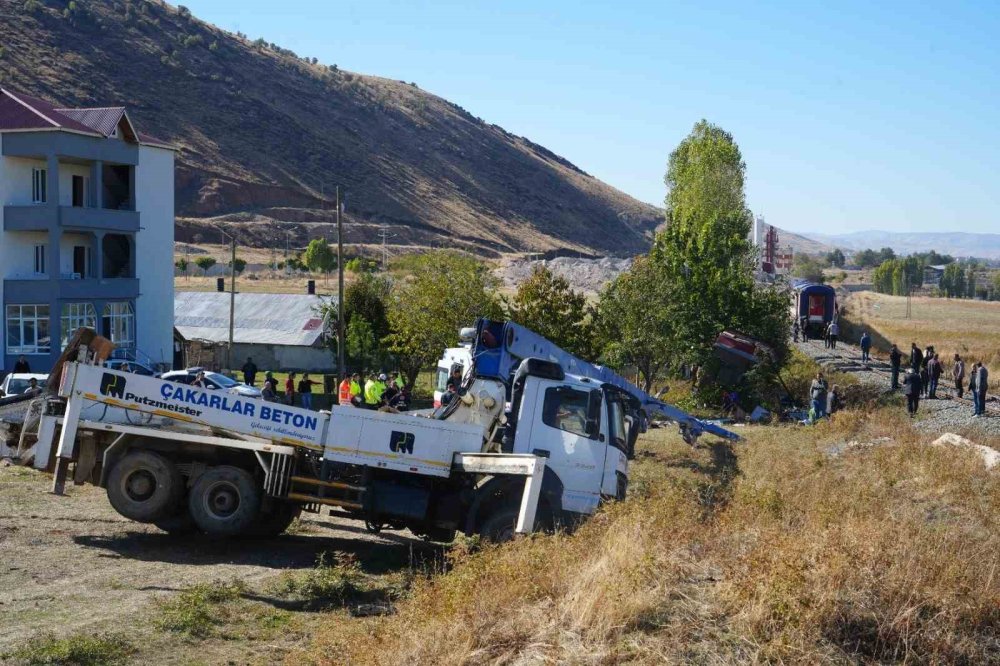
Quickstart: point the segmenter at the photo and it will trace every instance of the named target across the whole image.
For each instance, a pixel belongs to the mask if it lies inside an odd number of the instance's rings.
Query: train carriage
[[[820,338],[827,325],[836,318],[838,311],[836,300],[836,292],[833,287],[804,280],[797,280],[792,282],[792,316],[798,320],[806,337]]]

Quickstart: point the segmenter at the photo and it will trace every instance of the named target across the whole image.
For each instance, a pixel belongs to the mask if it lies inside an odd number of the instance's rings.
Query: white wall
[[[72,176],[77,175],[85,178],[84,201],[85,206],[88,199],[88,189],[87,180],[89,180],[91,173],[90,167],[73,164],[60,163],[59,168],[59,205],[64,206],[72,206]]]
[[[140,230],[136,236],[136,276],[139,280],[140,295],[136,303],[137,349],[148,355],[153,362],[172,363],[173,337],[173,302],[174,296],[173,277],[174,213],[174,151],[146,146],[139,146],[139,163],[136,169],[136,202],[140,217]]]
[[[32,168],[46,168],[46,161],[13,157],[2,157],[3,168],[0,172],[0,204],[7,205],[32,205]]]
[[[0,244],[0,274],[7,279],[47,279],[47,275],[34,276],[34,245],[39,244],[48,245],[48,236],[46,232],[4,232]]]

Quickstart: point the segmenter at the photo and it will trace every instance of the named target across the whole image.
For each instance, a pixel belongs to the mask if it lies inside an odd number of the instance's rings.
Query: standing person
[[[831,416],[842,408],[842,403],[840,391],[838,385],[833,385],[828,395],[827,402],[827,414]]]
[[[808,322],[807,317],[801,317],[800,322],[800,329],[802,333],[803,339],[805,341],[809,339],[808,328]]]
[[[952,374],[958,398],[962,398],[964,393],[963,382],[964,384],[965,368],[964,363],[959,354],[957,352],[954,356],[954,362],[952,370]]]
[[[361,377],[360,373],[356,372],[351,375],[350,389],[351,397],[350,401],[353,406],[358,407],[363,404],[363,395],[361,383]]]
[[[969,376],[969,383],[968,390],[973,403],[974,411],[974,417],[978,411],[976,388],[976,382],[980,363],[977,360],[972,367]]]
[[[269,379],[265,379],[261,392],[262,399],[268,402],[277,402],[277,397],[273,380]]]
[[[376,409],[379,405],[381,394],[375,373],[370,373],[369,377],[364,386],[364,402],[366,407],[370,409]]]
[[[253,363],[252,358],[248,356],[246,363],[243,365],[242,370],[244,377],[244,382],[250,386],[255,386],[255,380],[258,369],[256,365]]]
[[[352,383],[352,376],[345,374],[343,379],[338,388],[338,404],[341,406],[353,406]]]
[[[830,344],[831,349],[836,349],[836,346],[839,334],[839,325],[836,320],[832,320],[830,324],[829,330]]]
[[[266,387],[269,383],[272,392],[276,395],[277,387],[277,383],[273,376],[273,374],[271,371],[267,371],[265,374],[264,386]]]
[[[974,372],[975,385],[975,389],[973,393],[974,411],[974,416],[979,417],[985,416],[985,407],[988,388],[988,371],[985,365],[981,362],[977,362]]]
[[[793,324],[793,342],[799,342],[799,336],[800,328],[797,319]]]
[[[942,363],[935,352],[931,359],[928,361],[927,370],[929,382],[928,394],[928,398],[933,399],[937,399],[936,395],[939,379],[943,372]]]
[[[919,374],[911,368],[907,372],[903,381],[904,392],[907,398],[907,412],[912,419],[918,410],[921,388]]]
[[[285,401],[287,405],[295,405],[295,381],[296,373],[290,372],[286,378],[285,387]]]
[[[926,363],[919,371],[919,375],[921,386],[921,395],[926,396],[929,386],[929,372]]]
[[[897,346],[893,343],[890,353],[891,377],[891,389],[896,391],[899,387],[899,377],[902,355]]]
[[[915,342],[911,343],[910,358],[910,367],[915,372],[919,372],[922,365],[923,355]]]
[[[823,330],[824,348],[830,348],[830,327],[832,323],[827,325],[823,326]]]
[[[297,389],[300,396],[302,407],[306,409],[312,409],[312,386],[321,382],[311,380],[309,377],[309,373],[304,373],[302,378],[298,383]]]
[[[871,338],[868,332],[864,331],[860,340],[860,344],[862,355],[862,362],[869,362],[870,360]]]
[[[18,359],[14,365],[12,372],[20,374],[27,373],[31,372],[30,366],[25,356],[21,354]]]
[[[822,372],[818,372],[815,378],[810,385],[810,392],[811,404],[815,419],[822,418],[825,414],[827,404],[827,385]]]

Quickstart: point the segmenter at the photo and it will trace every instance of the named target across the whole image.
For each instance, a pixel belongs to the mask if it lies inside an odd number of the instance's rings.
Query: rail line
[[[843,363],[837,365],[836,370],[847,373],[873,372],[886,378],[886,386],[890,386],[891,378],[891,367],[888,361],[872,355],[872,359],[866,363],[861,360],[861,351],[859,346],[849,343],[844,343],[838,340],[836,349],[823,348],[823,352],[827,357],[837,359]],[[966,402],[971,408],[970,392],[966,389],[961,399],[950,380],[950,374],[947,381],[940,382],[937,389],[937,393],[939,398],[943,395],[952,400]],[[987,412],[1000,412],[1000,395],[987,392],[986,408]],[[818,348],[823,344],[822,340],[808,339],[801,343]],[[816,361],[822,362],[823,356],[810,354]],[[901,366],[900,376],[900,382],[907,366]]]

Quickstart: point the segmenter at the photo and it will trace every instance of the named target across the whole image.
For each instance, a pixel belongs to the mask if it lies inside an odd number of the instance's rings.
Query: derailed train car
[[[836,319],[838,312],[835,289],[830,286],[803,280],[796,280],[791,283],[792,295],[792,315],[799,323],[805,337],[817,338],[822,337],[823,332],[829,323]]]

